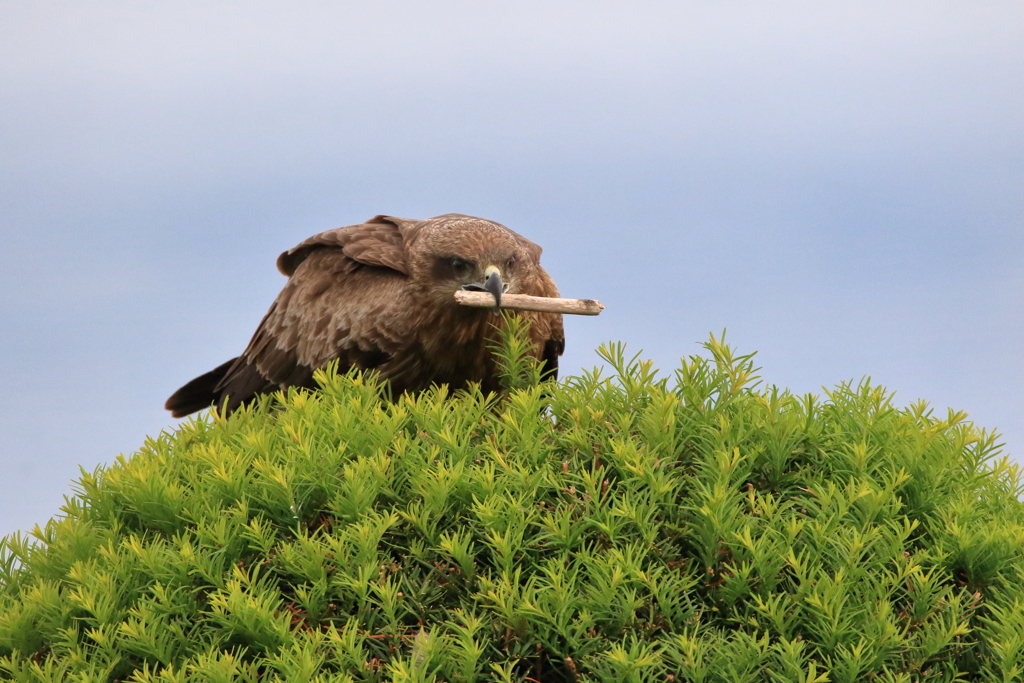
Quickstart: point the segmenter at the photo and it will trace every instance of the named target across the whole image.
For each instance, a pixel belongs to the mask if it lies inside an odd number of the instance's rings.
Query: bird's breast
[[[463,388],[473,382],[480,382],[484,391],[497,390],[496,367],[490,348],[501,336],[496,324],[500,324],[501,318],[493,315],[491,311],[479,309],[467,309],[452,306],[453,310],[442,310],[423,315],[414,328],[417,332],[412,343],[390,367],[382,368],[383,373],[391,382],[393,389],[399,391],[418,391],[426,388],[431,384],[446,384],[455,389]]]

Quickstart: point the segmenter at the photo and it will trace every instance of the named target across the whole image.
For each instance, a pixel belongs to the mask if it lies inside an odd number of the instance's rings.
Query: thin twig
[[[501,308],[520,310],[596,316],[605,308],[600,302],[590,299],[569,299],[545,297],[516,294],[503,294],[501,298]],[[492,308],[496,305],[493,296],[490,292],[467,291],[456,291],[455,298],[458,303],[465,306],[484,308]]]

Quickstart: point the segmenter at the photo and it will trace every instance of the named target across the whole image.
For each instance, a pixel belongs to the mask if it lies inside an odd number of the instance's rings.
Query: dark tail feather
[[[216,390],[217,386],[237,359],[231,359],[212,370],[192,380],[177,390],[165,403],[165,408],[171,411],[173,417],[179,418],[209,407],[218,401],[221,397],[221,392]]]

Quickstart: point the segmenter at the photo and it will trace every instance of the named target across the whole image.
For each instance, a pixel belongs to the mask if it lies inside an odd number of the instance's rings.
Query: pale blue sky
[[[739,351],[756,351],[766,380],[802,393],[869,375],[905,403],[918,399],[966,410],[978,424],[1002,430],[1010,453],[1024,452],[1024,6],[1019,2],[857,2],[328,2],[0,3],[0,440],[0,534],[43,522],[56,512],[80,465],[90,470],[175,424],[161,406],[177,386],[240,352],[282,283],[275,256],[311,234],[383,213],[416,218],[458,211],[498,220],[544,246],[544,262],[565,295],[599,298],[609,307],[600,318],[569,318],[565,372],[594,364],[599,342],[621,339],[669,371],[712,332],[726,328]]]

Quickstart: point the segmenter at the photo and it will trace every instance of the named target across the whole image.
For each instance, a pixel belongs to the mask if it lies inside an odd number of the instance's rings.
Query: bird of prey
[[[455,390],[477,381],[485,392],[499,390],[496,363],[490,348],[497,340],[502,319],[490,309],[458,306],[453,294],[460,289],[491,292],[499,304],[503,292],[558,298],[555,282],[540,265],[541,247],[496,222],[459,214],[448,214],[425,220],[377,216],[364,223],[321,232],[280,255],[276,267],[289,278],[241,355],[183,385],[164,404],[178,418],[214,405],[228,414],[259,395],[291,387],[315,388],[314,371],[337,358],[340,372],[355,367],[376,371],[396,395],[446,383]],[[517,312],[529,319],[531,348],[548,376],[557,376],[557,359],[565,347],[561,313]]]

